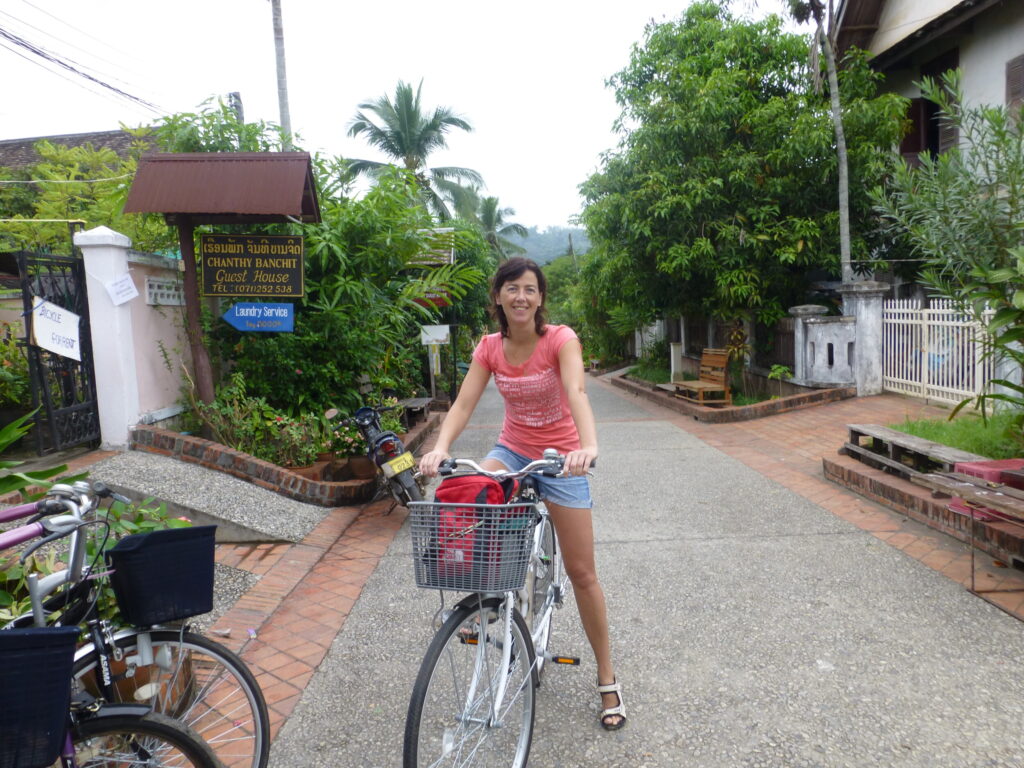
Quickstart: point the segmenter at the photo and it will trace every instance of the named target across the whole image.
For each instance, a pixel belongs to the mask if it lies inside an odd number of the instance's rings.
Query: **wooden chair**
[[[728,382],[728,350],[705,348],[701,355],[698,380],[692,381],[674,382],[676,396],[703,406],[732,405],[732,400]]]

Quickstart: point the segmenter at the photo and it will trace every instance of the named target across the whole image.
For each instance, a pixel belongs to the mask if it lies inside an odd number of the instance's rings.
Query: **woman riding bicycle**
[[[420,459],[420,472],[428,477],[436,476],[441,461],[449,457],[450,447],[466,426],[492,374],[505,403],[505,418],[497,444],[480,465],[485,469],[518,471],[551,447],[566,455],[564,476],[555,478],[537,477],[540,494],[546,504],[559,540],[567,574],[571,580],[584,629],[595,655],[602,704],[601,723],[606,730],[616,730],[626,724],[625,710],[612,665],[605,597],[596,574],[590,492],[586,472],[597,457],[596,423],[587,397],[580,341],[570,327],[546,324],[543,304],[547,285],[541,269],[532,260],[516,257],[501,264],[493,280],[491,295],[501,331],[484,337],[475,349],[472,362],[457,397],[441,427],[435,447]]]

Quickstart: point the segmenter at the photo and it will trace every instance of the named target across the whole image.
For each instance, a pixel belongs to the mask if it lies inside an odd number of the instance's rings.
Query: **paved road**
[[[638,406],[632,399],[598,383],[589,385],[601,442],[600,470],[593,481],[598,566],[608,597],[613,640],[631,721],[625,730],[609,735],[599,728],[594,664],[571,602],[555,618],[554,650],[584,657],[582,667],[551,668],[542,687],[530,765],[539,768],[721,766],[1023,766],[1024,757],[1024,638],[1021,623],[967,593],[958,585]],[[428,638],[438,594],[412,587],[408,532],[403,529],[367,585],[329,653],[272,748],[272,766],[399,766],[405,707]],[[492,388],[454,451],[460,455],[481,456],[496,436],[502,406]]]

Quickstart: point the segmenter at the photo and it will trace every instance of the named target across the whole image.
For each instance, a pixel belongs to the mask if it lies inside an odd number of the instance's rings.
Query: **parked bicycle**
[[[553,611],[562,605],[567,582],[554,530],[532,478],[534,474],[558,475],[565,459],[549,449],[542,459],[531,462],[519,472],[488,472],[469,459],[449,459],[442,463],[439,474],[449,477],[438,488],[436,501],[410,504],[410,516],[416,586],[442,590],[441,625],[429,646],[416,679],[407,714],[403,761],[405,768],[432,766],[526,766],[535,722],[536,688],[547,662],[578,665],[578,659],[549,652]],[[471,592],[450,609],[444,609],[443,591]],[[455,493],[445,494],[445,484],[455,484]]]
[[[106,522],[95,515],[101,497],[127,502],[100,483],[77,482],[72,486],[55,484],[44,499],[0,511],[0,523],[32,517],[33,522],[0,535],[0,549],[41,535],[26,554],[53,540],[68,537],[67,568],[41,578],[29,573],[27,580],[32,610],[10,622],[6,627],[81,626],[89,640],[74,654],[74,693],[86,692],[110,703],[125,702],[140,704],[180,721],[198,733],[225,765],[243,768],[266,768],[269,754],[269,716],[262,692],[252,673],[236,654],[214,641],[180,626],[167,625],[210,610],[212,603],[214,526],[205,526],[158,531],[126,537],[107,553],[114,570],[108,569],[97,555],[89,562],[87,528],[100,525],[106,535]],[[129,627],[118,629],[97,615],[96,606],[100,588],[109,582],[113,587],[120,617]]]
[[[381,415],[392,410],[401,409],[400,405],[390,406],[364,406],[359,408],[352,417],[338,421],[338,426],[355,425],[366,442],[367,454],[382,475],[386,489],[399,505],[407,506],[412,502],[422,501],[424,497],[413,455],[394,431],[382,429]],[[341,412],[332,408],[324,414],[329,421],[337,420]]]
[[[223,768],[209,746],[188,726],[165,715],[153,712],[147,704],[113,703],[98,700],[83,691],[71,697],[73,665],[79,630],[78,626],[17,628],[0,631],[0,688],[7,698],[0,710],[0,768],[43,768],[57,764],[65,768],[98,768],[106,766]],[[45,531],[50,539],[71,534],[87,523],[69,515],[2,533],[1,549],[28,541]]]

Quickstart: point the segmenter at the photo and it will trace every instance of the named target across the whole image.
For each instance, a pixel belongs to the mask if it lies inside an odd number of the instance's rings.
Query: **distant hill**
[[[587,252],[591,246],[585,230],[581,228],[550,227],[541,232],[535,227],[530,227],[528,237],[523,238],[511,236],[506,239],[527,250],[525,256],[542,265],[568,253],[570,234],[575,252],[579,254]]]

